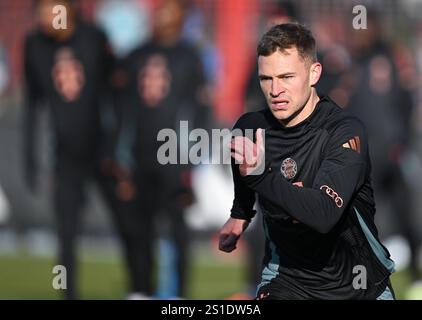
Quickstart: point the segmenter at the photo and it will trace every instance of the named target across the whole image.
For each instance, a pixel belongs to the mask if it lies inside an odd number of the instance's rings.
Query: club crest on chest
[[[289,157],[283,160],[280,167],[280,170],[284,177],[289,180],[292,179],[296,176],[297,172],[297,165],[296,161]]]

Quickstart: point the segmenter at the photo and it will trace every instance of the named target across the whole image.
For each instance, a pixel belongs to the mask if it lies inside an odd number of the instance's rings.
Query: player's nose
[[[278,97],[281,93],[285,92],[285,89],[280,79],[274,79],[271,84],[271,85],[270,95],[273,97]]]

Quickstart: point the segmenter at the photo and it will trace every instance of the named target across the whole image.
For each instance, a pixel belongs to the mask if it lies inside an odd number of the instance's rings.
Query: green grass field
[[[0,299],[60,299],[60,295],[52,287],[54,259],[50,258],[36,257],[23,253],[17,254],[0,256]],[[245,289],[244,278],[245,272],[242,257],[232,258],[225,258],[212,253],[195,254],[192,268],[189,288],[188,299],[224,299]],[[82,299],[124,299],[126,292],[126,273],[121,260],[115,257],[101,260],[81,258],[79,273],[79,286]],[[404,294],[409,282],[407,271],[393,274],[393,283],[398,299],[404,299]]]
[[[0,299],[58,299],[62,298],[57,290],[53,289],[52,282],[55,275],[52,271],[56,261],[50,257],[37,257],[23,252],[19,254],[0,255]],[[211,250],[202,250],[194,255],[190,277],[188,293],[188,299],[223,299],[244,289],[244,278],[245,274],[241,257],[221,257]],[[90,255],[85,252],[80,259],[78,285],[81,295],[81,299],[125,299],[127,292],[126,270],[122,260],[116,255],[101,257]]]

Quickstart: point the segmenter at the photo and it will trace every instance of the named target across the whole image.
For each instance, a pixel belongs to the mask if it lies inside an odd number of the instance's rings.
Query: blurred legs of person
[[[172,259],[165,269],[164,273],[160,273],[159,284],[160,291],[159,289],[159,296],[166,298],[185,298],[187,293],[187,288],[189,264],[189,250],[188,246],[189,236],[189,231],[184,216],[184,210],[179,203],[174,203],[173,209],[169,208],[165,213],[169,223],[168,236],[164,238],[167,242],[167,246],[172,250]],[[160,254],[160,260],[168,259],[164,254]],[[166,278],[169,283],[166,284]]]
[[[66,281],[67,287],[63,294],[66,299],[78,299],[76,284],[76,241],[81,211],[84,202],[85,194],[84,188],[88,177],[92,167],[83,163],[77,164],[65,158],[57,161],[54,186],[54,209],[56,214],[56,218],[59,246],[59,263],[65,267],[67,277]]]
[[[152,276],[153,250],[152,246],[153,230],[151,210],[143,210],[136,206],[138,202],[134,201],[121,201],[116,196],[116,181],[111,177],[105,175],[93,161],[74,161],[64,157],[58,160],[56,169],[54,195],[54,207],[56,214],[56,219],[59,243],[59,263],[66,267],[67,281],[67,288],[64,292],[65,299],[79,299],[77,287],[77,255],[76,240],[78,233],[81,213],[86,199],[86,187],[88,182],[94,179],[100,190],[104,200],[110,211],[118,233],[122,242],[129,279],[129,287],[132,292],[142,293],[142,298],[153,295]]]
[[[189,231],[184,216],[185,204],[190,202],[183,192],[179,192],[181,188],[173,187],[175,180],[169,176],[165,177],[158,171],[152,170],[136,174],[135,183],[138,192],[134,203],[130,209],[133,213],[132,227],[134,234],[139,235],[139,244],[136,261],[139,266],[134,274],[139,274],[139,286],[133,290],[143,295],[150,296],[157,293],[158,297],[163,299],[179,297],[185,297],[187,290],[187,277],[189,270]],[[158,271],[157,287],[153,278],[154,256],[153,250],[158,236],[161,240],[161,249],[168,253],[158,256],[158,266],[162,266]]]

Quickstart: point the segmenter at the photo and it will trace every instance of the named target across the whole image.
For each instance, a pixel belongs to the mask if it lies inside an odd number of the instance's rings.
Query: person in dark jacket
[[[187,277],[189,273],[189,244],[190,232],[184,216],[185,210],[194,200],[190,182],[190,164],[181,164],[182,154],[188,154],[188,146],[183,141],[174,143],[174,148],[178,150],[177,164],[162,165],[159,160],[158,151],[163,142],[158,139],[161,129],[171,129],[180,136],[181,121],[186,121],[190,129],[195,128],[202,106],[199,99],[204,83],[203,67],[198,53],[193,46],[181,38],[181,33],[186,10],[183,1],[169,0],[161,3],[155,11],[153,37],[143,45],[133,51],[122,64],[122,69],[127,76],[127,82],[122,86],[119,100],[121,125],[119,163],[121,168],[125,168],[122,183],[130,181],[134,186],[136,194],[132,202],[138,217],[136,222],[145,231],[140,234],[143,249],[136,254],[143,257],[143,283],[140,289],[141,295],[152,296],[157,294],[159,298],[186,297],[187,291]],[[158,235],[164,244],[161,249],[167,250],[168,254],[159,258],[159,264],[167,266],[164,272],[159,274],[158,279],[161,284],[157,287],[152,276],[154,255],[153,248]]]
[[[110,208],[118,230],[122,236],[132,283],[135,282],[133,270],[138,267],[131,257],[138,248],[130,234],[131,230],[125,221],[126,204],[117,197],[116,192],[115,166],[111,163],[114,153],[116,130],[113,124],[114,108],[111,102],[109,81],[114,63],[105,35],[93,25],[79,19],[74,1],[39,0],[36,5],[38,24],[37,28],[29,33],[25,41],[24,61],[25,79],[24,134],[24,172],[27,185],[30,190],[35,191],[38,183],[37,142],[39,115],[43,107],[47,107],[50,121],[54,171],[53,199],[59,246],[59,263],[66,268],[66,289],[64,293],[66,299],[79,299],[76,284],[77,265],[76,240],[82,208],[85,202],[88,181],[94,180],[100,188],[107,204]],[[66,9],[66,25],[56,29],[53,22],[56,16],[53,10],[55,5],[63,5]]]

